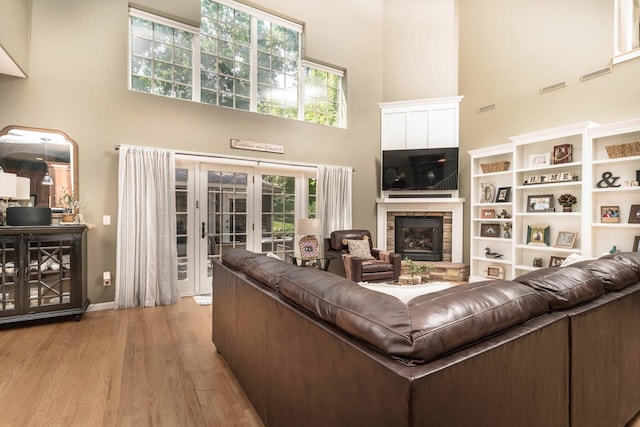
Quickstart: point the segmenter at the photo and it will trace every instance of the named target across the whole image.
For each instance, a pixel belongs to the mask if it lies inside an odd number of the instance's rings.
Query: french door
[[[286,255],[294,252],[295,242],[295,224],[298,218],[305,218],[314,211],[315,189],[315,169],[305,168],[269,168],[231,164],[208,163],[179,159],[176,165],[176,186],[178,241],[178,266],[181,295],[211,293],[213,259],[220,256],[225,250],[235,247],[245,248],[256,252],[273,252],[284,259]],[[310,198],[309,189],[314,191]]]

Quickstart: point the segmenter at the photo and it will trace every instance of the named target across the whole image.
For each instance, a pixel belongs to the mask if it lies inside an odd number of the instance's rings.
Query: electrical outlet
[[[109,271],[105,271],[107,272],[103,272],[103,286],[110,286],[111,284],[111,275]]]

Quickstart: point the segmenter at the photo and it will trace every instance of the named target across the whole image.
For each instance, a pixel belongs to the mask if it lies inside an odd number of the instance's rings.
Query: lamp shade
[[[318,235],[322,233],[321,227],[321,223],[319,219],[299,219],[297,225],[297,233],[301,235]]]
[[[30,200],[30,179],[25,177],[17,177],[17,193],[15,199],[18,200]]]
[[[17,193],[17,175],[10,173],[0,173],[0,198],[15,198]]]

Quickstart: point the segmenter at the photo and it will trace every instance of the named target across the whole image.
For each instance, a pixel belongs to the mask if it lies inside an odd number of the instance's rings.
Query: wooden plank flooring
[[[211,306],[200,306],[191,298],[183,298],[178,304],[166,307],[88,312],[80,322],[67,321],[0,328],[0,426],[66,426],[234,426],[247,427],[262,426],[261,422],[211,341]],[[640,427],[639,415],[627,427]]]
[[[0,426],[262,426],[261,422],[211,341],[211,306],[200,306],[191,298],[184,298],[175,306],[89,312],[79,323],[73,320],[16,327],[1,327],[0,334]]]

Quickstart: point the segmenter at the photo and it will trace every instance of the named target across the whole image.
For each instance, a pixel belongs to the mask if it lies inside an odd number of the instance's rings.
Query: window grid
[[[264,14],[247,12],[248,8],[238,4],[238,9],[230,6],[231,2],[222,0],[225,4],[211,0],[201,0],[201,29],[193,28],[158,17],[158,22],[148,13],[133,12],[130,19],[131,35],[131,90],[196,101],[226,107],[251,111],[337,127],[346,127],[342,73],[338,70],[334,73],[330,68],[305,61],[303,66],[300,56],[301,29],[295,25],[289,26],[279,18],[266,19]]]
[[[183,99],[192,99],[193,87],[193,35],[189,32],[137,17],[132,16],[130,20],[131,28],[131,86],[133,90]]]
[[[212,1],[203,0],[202,7],[201,34],[200,38],[201,52],[201,87],[200,92],[201,102],[244,110],[250,110],[251,33],[251,15]]]

